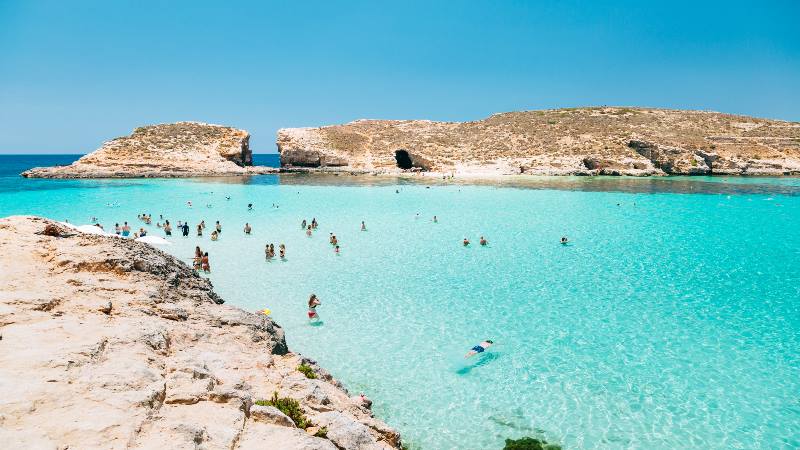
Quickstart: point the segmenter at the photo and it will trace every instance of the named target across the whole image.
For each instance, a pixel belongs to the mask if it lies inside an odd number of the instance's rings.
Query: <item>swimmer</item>
[[[487,339],[479,344],[471,348],[469,352],[468,351],[464,358],[468,358],[477,354],[482,353],[486,350],[493,344],[492,340]]]
[[[192,203],[191,201],[187,201],[187,206],[191,208],[192,207]]]
[[[246,223],[244,227],[244,231],[247,235],[251,234],[251,225],[250,227],[249,223]]]
[[[480,238],[479,244],[482,246],[485,246],[489,243],[488,242],[482,235]]]
[[[361,223],[361,231],[366,231],[366,228],[365,223],[363,220]]]
[[[567,244],[568,242],[568,238],[565,236],[564,236],[560,239],[560,243],[563,245]]]
[[[229,196],[224,197],[227,199],[225,200],[229,200],[232,198]]]
[[[318,306],[322,304],[315,294],[311,294],[311,295],[308,301],[308,317],[310,320],[313,319],[320,320],[319,316],[316,310],[317,305]]]
[[[463,241],[463,246],[465,246],[465,247],[469,245],[470,245],[470,241],[465,237]]]
[[[248,211],[252,210],[253,206],[252,202],[251,204],[250,202],[247,207],[248,207]]]
[[[148,234],[147,233],[143,228],[140,228],[139,233],[138,232],[139,237],[144,237]]]

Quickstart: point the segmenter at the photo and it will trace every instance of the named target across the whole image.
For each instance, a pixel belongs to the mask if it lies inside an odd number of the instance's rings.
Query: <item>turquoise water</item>
[[[413,447],[428,449],[501,449],[504,438],[539,434],[568,448],[764,448],[800,448],[800,180],[726,178],[628,179],[590,178],[543,179],[510,187],[426,184],[369,177],[315,177],[288,175],[242,179],[62,181],[30,180],[0,175],[0,215],[35,214],[84,225],[94,215],[108,228],[125,219],[138,229],[137,212],[192,223],[221,221],[224,230],[218,243],[208,237],[173,237],[167,250],[188,261],[196,244],[209,252],[213,271],[209,277],[227,302],[251,310],[267,307],[286,330],[289,347],[316,359],[354,392],[362,391],[375,400],[375,413],[400,430]],[[321,298],[322,326],[310,326],[305,316],[305,302],[312,291]],[[264,261],[265,242],[287,244],[288,261]],[[498,343],[487,354],[465,361],[463,353],[486,337]],[[318,219],[321,228],[309,239],[300,228],[301,219]],[[7,175],[37,162],[0,160]],[[476,243],[481,234],[489,238],[489,247],[460,245],[465,235]],[[327,241],[331,231],[339,238],[342,253],[335,255]],[[254,227],[251,237],[241,233],[245,221]],[[561,235],[569,235],[572,245],[558,245]],[[363,219],[369,231],[358,231]]]

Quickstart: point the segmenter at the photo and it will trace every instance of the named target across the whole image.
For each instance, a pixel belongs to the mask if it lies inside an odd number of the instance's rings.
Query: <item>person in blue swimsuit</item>
[[[479,353],[483,353],[485,351],[493,344],[492,340],[487,339],[479,344],[471,348],[469,352],[465,355],[465,359],[475,355]]]

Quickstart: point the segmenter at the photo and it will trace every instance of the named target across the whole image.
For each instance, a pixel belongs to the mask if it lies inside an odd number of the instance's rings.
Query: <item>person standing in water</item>
[[[117,235],[121,235],[121,228],[119,224],[117,223],[115,223],[115,234]]]
[[[317,306],[321,305],[321,302],[315,294],[311,294],[311,295],[308,301],[308,316],[309,320],[315,320],[319,321],[320,319],[316,309]]]
[[[311,226],[313,230],[314,229],[318,228],[318,223],[315,218],[312,218]]]
[[[203,228],[201,224],[198,224],[197,227],[197,236],[202,237],[203,233]]]
[[[188,237],[190,228],[189,227],[188,222],[184,222],[182,228],[182,234],[184,237]]]
[[[171,226],[169,220],[166,220],[164,226],[163,225],[163,229],[165,232],[166,236],[171,236],[172,227]]]
[[[220,222],[218,221],[217,220],[215,226],[217,233],[221,233],[222,232],[222,228]]]
[[[434,223],[438,223],[438,219],[436,215],[433,216],[433,221]]]
[[[309,238],[312,236],[312,225],[308,225],[307,227],[306,234]]]
[[[285,246],[282,242],[279,247],[280,257],[283,260],[285,260],[286,251]]]
[[[129,236],[130,234],[130,227],[127,222],[124,222],[123,226],[122,227],[122,236],[125,237]]]
[[[307,222],[304,218],[303,221],[301,223],[301,229],[305,230],[307,226]]]
[[[202,270],[206,273],[210,273],[211,269],[210,270],[209,256],[207,251],[203,255],[201,262]]]
[[[249,223],[246,223],[244,227],[244,231],[247,235],[251,234],[251,225],[250,227]]]
[[[481,236],[480,239],[479,243],[481,246],[485,246],[489,243],[488,242],[484,237],[485,236]]]
[[[463,246],[465,246],[465,247],[470,245],[470,241],[465,237],[463,241]]]
[[[361,231],[366,231],[366,228],[365,223],[363,220],[361,223]]]

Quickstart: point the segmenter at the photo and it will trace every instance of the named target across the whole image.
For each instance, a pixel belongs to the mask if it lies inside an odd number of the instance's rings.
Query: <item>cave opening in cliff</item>
[[[406,150],[398,150],[394,152],[397,165],[401,169],[405,170],[413,168],[413,162],[410,156]]]

